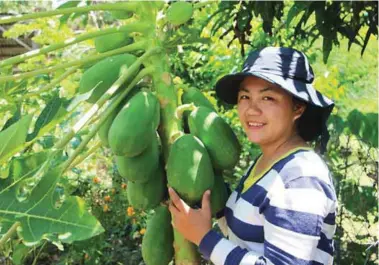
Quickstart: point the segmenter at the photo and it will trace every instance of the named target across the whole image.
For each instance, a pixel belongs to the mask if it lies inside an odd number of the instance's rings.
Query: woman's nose
[[[257,103],[255,102],[250,102],[247,110],[247,114],[250,115],[257,115],[261,114],[261,110]]]

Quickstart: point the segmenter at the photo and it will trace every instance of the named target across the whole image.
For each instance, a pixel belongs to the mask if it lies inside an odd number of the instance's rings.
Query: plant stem
[[[101,115],[99,121],[90,132],[83,140],[70,157],[64,164],[62,167],[63,169],[62,173],[67,170],[75,159],[85,147],[88,143],[95,135],[102,125],[113,111],[114,111],[121,102],[138,82],[144,77],[150,74],[154,71],[155,68],[149,67],[142,70],[133,80],[123,92],[119,95],[117,97],[107,108]],[[61,146],[64,142],[63,140]],[[69,140],[72,138],[71,136]]]
[[[73,66],[82,65],[108,57],[112,55],[139,50],[142,50],[146,48],[147,42],[145,41],[140,41],[124,47],[107,52],[97,55],[90,56],[84,59],[70,62],[45,68],[40,70],[37,70],[20,74],[9,75],[0,77],[0,83],[3,83],[7,81],[20,79],[32,77],[41,74],[43,74],[55,71],[59,69],[63,69],[68,68]]]
[[[17,222],[13,224],[10,228],[4,235],[1,239],[0,242],[0,249],[2,249],[4,244],[8,241],[17,230],[17,229],[20,225],[20,222]]]
[[[43,12],[38,12],[30,14],[12,16],[8,16],[0,18],[0,24],[6,24],[29,19],[33,19],[52,16],[76,13],[83,13],[91,11],[100,10],[122,10],[134,12],[137,10],[138,4],[139,3],[130,1],[130,2],[115,3],[107,4],[103,4],[93,5],[81,7],[66,8]]]
[[[140,32],[142,33],[148,30],[150,27],[144,23],[137,22],[126,25],[118,27],[105,29],[94,32],[86,33],[80,35],[74,38],[69,39],[63,42],[58,43],[50,45],[44,48],[39,49],[30,51],[26,53],[16,56],[10,58],[2,61],[0,61],[0,67],[11,65],[22,62],[33,57],[45,54],[49,52],[55,51],[74,44],[90,39],[109,34],[121,32],[129,33],[134,32]]]
[[[199,2],[195,4],[194,4],[193,8],[195,9],[199,9],[208,5],[212,2],[212,1],[206,1],[204,2]],[[213,2],[217,2],[215,1],[213,1]]]
[[[37,91],[32,91],[34,92],[27,93],[27,96],[34,96],[39,95],[50,90],[60,83],[62,81],[75,72],[79,67],[80,66],[76,66],[69,69],[64,73],[60,76],[52,81],[48,84]]]
[[[192,103],[188,104],[184,104],[176,108],[175,116],[180,120],[181,120],[184,112],[187,111],[192,111],[197,107],[193,104],[195,103]]]
[[[150,57],[144,64],[146,66],[150,65],[156,67],[156,71],[152,74],[153,85],[160,104],[161,121],[158,130],[162,144],[162,149],[165,165],[167,164],[170,148],[172,144],[183,131],[180,120],[175,117],[175,112],[178,105],[177,91],[176,91],[172,81],[170,70],[170,65],[168,57],[166,53]],[[177,265],[200,265],[200,257],[197,252],[197,247],[187,240],[174,229],[174,247],[175,251],[174,258],[174,263]],[[151,2],[146,1],[141,2],[142,10],[140,14],[141,19],[154,26],[154,31],[149,32],[150,43],[151,47],[161,47],[164,45],[161,40],[165,40],[167,35],[163,28],[155,27],[156,25],[157,10],[151,4]]]
[[[99,148],[103,145],[102,144],[101,141],[97,141],[85,154],[81,156],[74,160],[72,164],[69,168],[70,170],[79,164],[91,155]]]
[[[46,240],[41,247],[38,253],[35,257],[33,261],[32,265],[36,265],[37,263],[35,262],[37,262],[39,257],[42,252],[42,251],[45,246],[47,242]]]
[[[197,250],[197,246],[191,242],[184,238],[182,234],[174,228],[173,227],[174,233],[174,238],[175,260],[175,264],[178,265],[199,265],[200,263],[200,255]]]

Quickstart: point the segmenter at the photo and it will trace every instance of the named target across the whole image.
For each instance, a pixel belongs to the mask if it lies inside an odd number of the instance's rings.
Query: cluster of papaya
[[[170,146],[167,161],[163,161],[162,154],[163,150],[160,137],[157,131],[159,126],[165,127],[161,120],[161,108],[157,92],[145,91],[136,89],[124,99],[102,125],[98,131],[98,135],[103,145],[110,148],[115,157],[115,161],[119,174],[128,181],[127,190],[128,201],[134,208],[146,211],[154,208],[154,214],[148,222],[146,233],[143,238],[142,249],[143,257],[147,265],[166,265],[173,259],[174,251],[173,245],[174,237],[170,213],[167,207],[163,202],[168,199],[167,192],[167,186],[172,186],[188,204],[195,207],[199,205],[203,194],[206,190],[211,189],[211,200],[212,214],[216,215],[225,205],[228,195],[222,174],[223,170],[233,168],[239,159],[240,146],[236,137],[229,125],[217,114],[213,106],[201,92],[193,87],[184,91],[181,98],[182,104],[193,104],[194,108],[183,113],[184,133],[180,132]],[[127,69],[139,59],[134,55],[125,53],[108,57],[94,64],[85,71],[79,84],[79,93],[92,92],[87,100],[90,103],[96,103],[109,89],[123,73]],[[133,43],[133,39],[125,33],[119,32],[98,37],[94,41],[97,52],[102,53]],[[175,26],[183,24],[192,16],[193,8],[191,3],[185,2],[175,2],[167,11],[167,20]],[[130,17],[130,13],[112,11],[117,18],[126,19]],[[130,77],[138,75],[136,70]],[[127,80],[124,85],[128,84]]]
[[[211,190],[211,203],[212,215],[215,216],[218,212],[224,208],[228,195],[227,187],[224,183],[223,174],[223,170],[231,169],[235,166],[239,159],[241,147],[236,136],[231,128],[217,113],[211,102],[197,88],[185,88],[181,98],[182,104],[192,104],[189,110],[183,112],[183,124],[186,134],[178,138],[172,145],[167,164],[167,173],[169,185],[174,188],[185,201],[192,206],[198,205],[204,192],[209,189]]]
[[[156,209],[153,218],[149,220],[146,234],[144,235],[142,249],[144,259],[147,264],[168,264],[172,259],[174,251],[173,246],[173,232],[171,224],[171,216],[166,206],[159,204],[167,199],[167,184],[164,164],[161,160],[161,148],[160,139],[157,130],[160,120],[160,105],[158,99],[152,92],[144,91],[136,91],[134,95],[128,97],[125,104],[121,105],[109,118],[101,127],[98,134],[104,146],[109,146],[115,157],[115,161],[119,174],[128,181],[127,190],[127,195],[129,203],[136,209],[145,210]],[[157,260],[157,250],[161,258]]]

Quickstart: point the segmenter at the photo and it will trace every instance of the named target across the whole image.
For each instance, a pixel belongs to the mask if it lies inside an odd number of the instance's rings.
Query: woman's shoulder
[[[307,178],[318,179],[326,183],[326,184],[333,185],[332,181],[328,167],[322,157],[312,150],[311,149],[307,150],[301,150],[294,153],[282,160],[277,164],[273,167],[281,177],[284,183],[287,183],[295,179],[300,178]]]

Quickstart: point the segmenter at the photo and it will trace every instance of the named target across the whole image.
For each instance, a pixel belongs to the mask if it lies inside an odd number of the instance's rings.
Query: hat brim
[[[270,73],[259,71],[261,72],[254,71],[256,72],[244,72],[233,74],[227,75],[222,78],[217,82],[215,87],[217,96],[226,103],[231,104],[237,104],[237,97],[241,82],[248,76],[255,76],[262,79],[279,86],[295,97],[300,99],[311,104],[322,108],[329,107],[334,105],[333,101],[328,98],[324,96],[316,90],[314,88],[312,84],[303,82],[303,81],[287,78]]]

